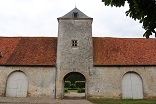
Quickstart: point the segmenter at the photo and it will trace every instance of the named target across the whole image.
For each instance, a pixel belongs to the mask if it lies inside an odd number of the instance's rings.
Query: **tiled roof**
[[[0,40],[0,52],[2,52],[2,57],[0,57],[0,65],[56,65],[56,58],[57,38],[43,37],[16,37],[12,38],[6,37],[1,37]]]
[[[94,56],[93,54],[94,61],[94,65],[156,65],[156,39],[143,39],[135,38],[137,39],[131,38],[93,38],[93,48]],[[51,37],[12,37],[14,38],[1,37],[0,40],[0,52],[2,52],[2,57],[0,57],[0,65],[33,65],[37,66],[38,65],[42,65],[55,66],[56,64],[57,38]]]
[[[156,65],[156,39],[150,39],[128,38],[93,38],[94,57],[94,65]]]

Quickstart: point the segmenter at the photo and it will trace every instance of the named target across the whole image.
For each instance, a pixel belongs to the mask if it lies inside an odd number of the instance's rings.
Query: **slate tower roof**
[[[75,8],[63,16],[58,18],[59,19],[64,19],[71,18],[69,19],[76,18],[82,18],[87,19],[91,19],[93,18],[89,17],[85,14],[75,7]]]

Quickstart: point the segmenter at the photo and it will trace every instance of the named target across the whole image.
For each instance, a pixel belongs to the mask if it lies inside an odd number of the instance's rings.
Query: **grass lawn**
[[[79,92],[78,91],[76,88],[75,90],[71,89],[65,88],[65,93],[75,92]]]
[[[78,92],[78,90],[68,90],[68,92]]]
[[[95,104],[156,104],[156,100],[139,100],[127,99],[121,100],[107,99],[90,99],[88,100]]]

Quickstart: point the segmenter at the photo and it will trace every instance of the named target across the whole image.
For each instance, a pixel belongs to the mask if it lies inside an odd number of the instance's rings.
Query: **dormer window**
[[[72,40],[72,47],[75,48],[78,46],[78,41],[76,40]]]
[[[78,12],[73,12],[73,16],[74,18],[78,18]]]

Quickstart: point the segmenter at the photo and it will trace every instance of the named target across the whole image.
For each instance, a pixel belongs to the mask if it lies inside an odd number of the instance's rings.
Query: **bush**
[[[70,88],[73,88],[71,89],[76,88],[75,85],[76,84],[71,84]]]
[[[65,81],[64,86],[64,88],[69,88],[71,86],[71,82],[69,81]]]
[[[65,88],[64,91],[66,94],[68,91],[68,89]]]
[[[85,88],[85,81],[76,81],[75,84],[76,88]]]
[[[78,93],[85,93],[85,89],[83,88],[78,88]]]

